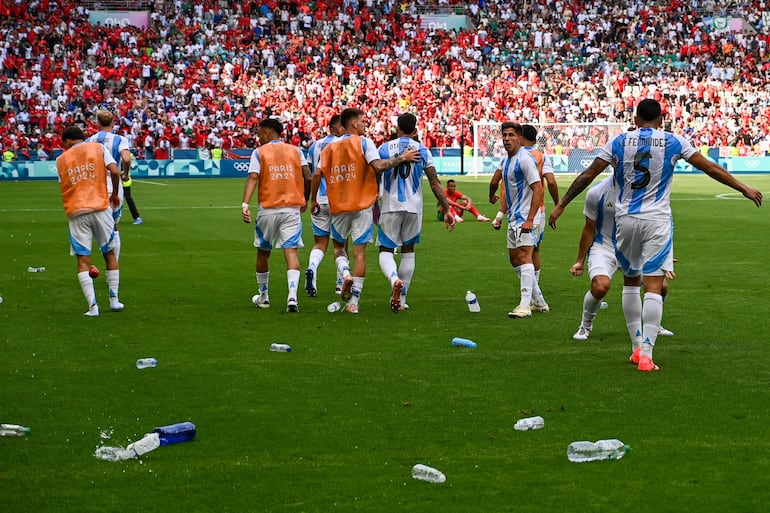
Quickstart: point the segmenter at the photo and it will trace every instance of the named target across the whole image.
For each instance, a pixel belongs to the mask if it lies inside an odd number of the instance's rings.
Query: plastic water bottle
[[[270,351],[277,352],[291,352],[292,350],[291,346],[287,344],[276,343],[272,343],[270,347]]]
[[[600,305],[600,309],[607,309],[609,305],[608,304],[606,301],[601,301]]]
[[[15,424],[2,423],[0,426],[0,436],[7,437],[15,436],[18,437],[27,435],[31,433],[31,428]]]
[[[602,460],[617,460],[622,458],[626,453],[631,451],[631,447],[616,439],[607,439],[594,442],[586,441],[577,441],[570,444],[567,449],[567,455],[570,462],[586,462]]]
[[[468,339],[457,337],[452,339],[451,345],[455,347],[476,348],[478,344]]]
[[[340,302],[335,301],[331,303],[327,306],[327,310],[329,313],[333,313],[341,310],[342,306]]]
[[[446,476],[439,470],[423,464],[415,464],[412,469],[412,477],[415,479],[432,483],[442,483],[446,481]]]
[[[532,417],[524,418],[518,420],[514,426],[515,430],[523,431],[540,429],[544,427],[544,419],[540,416],[536,416]]]
[[[45,271],[47,269],[44,267],[35,267],[29,266],[28,268],[28,272],[33,273],[37,273]]]
[[[475,313],[480,312],[480,306],[477,298],[475,294],[469,290],[466,294],[465,299],[467,303],[469,311]]]
[[[159,444],[162,446],[190,441],[194,440],[197,430],[195,425],[191,422],[184,422],[160,427],[156,427],[153,431],[159,438]]]
[[[124,459],[135,458],[158,448],[161,444],[159,435],[156,432],[147,434],[141,439],[128,445],[122,455],[120,455],[119,459]]]
[[[141,358],[143,359],[138,359],[136,363],[136,367],[139,369],[149,368],[152,367],[156,367],[158,362],[155,358]]]

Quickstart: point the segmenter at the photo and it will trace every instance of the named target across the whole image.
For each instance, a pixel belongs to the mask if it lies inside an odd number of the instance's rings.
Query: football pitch
[[[766,511],[768,502],[770,395],[770,285],[770,213],[702,175],[674,177],[676,279],[671,282],[662,323],[676,335],[659,338],[654,354],[661,371],[643,374],[626,361],[631,351],[621,309],[622,277],[616,276],[589,341],[573,341],[589,279],[570,275],[583,222],[582,195],[569,205],[555,232],[548,227],[543,246],[541,285],[552,312],[514,321],[505,314],[518,303],[518,280],[508,262],[504,232],[470,218],[450,233],[436,220],[434,200],[426,184],[424,227],[406,311],[391,313],[388,282],[380,271],[374,245],[367,250],[368,270],[358,315],[327,312],[327,304],[337,300],[331,251],[319,267],[318,298],[307,298],[301,278],[298,315],[285,313],[286,273],[280,250],[271,255],[270,309],[255,309],[253,227],[241,221],[242,180],[216,179],[136,180],[132,191],[145,223],[135,227],[126,208],[121,225],[121,313],[109,313],[102,258],[93,259],[103,273],[95,282],[102,316],[88,319],[68,246],[67,227],[57,182],[0,182],[0,422],[28,425],[33,433],[23,438],[0,437],[0,510],[11,512],[461,512]],[[106,462],[93,456],[98,446],[124,446],[155,427],[185,421],[197,424],[195,441],[162,447],[136,460]],[[634,448],[623,460],[578,464],[568,462],[565,451],[570,441],[618,438]],[[488,178],[458,178],[458,189],[471,196],[482,212],[492,218],[497,208],[486,203]],[[431,484],[411,479],[411,467],[420,462],[445,472],[446,483]],[[546,426],[538,431],[514,431],[517,418],[541,414]],[[770,174],[741,178],[770,197]],[[306,212],[301,263],[306,266],[313,239]],[[464,300],[466,289],[477,293],[482,312],[470,314]],[[453,336],[475,340],[477,349],[451,347]],[[141,357],[156,357],[158,367],[139,370],[134,364]],[[270,352],[272,342],[291,344],[291,353]],[[563,193],[572,175],[558,179]]]

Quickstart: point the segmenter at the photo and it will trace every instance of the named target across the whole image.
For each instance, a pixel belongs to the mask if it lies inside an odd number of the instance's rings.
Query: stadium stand
[[[527,2],[437,0],[432,3],[388,0],[252,0],[248,1],[194,0],[63,2],[14,0],[0,3],[0,145],[19,159],[53,158],[61,128],[72,123],[94,132],[94,111],[108,107],[120,116],[120,132],[129,137],[140,156],[168,157],[175,150],[219,147],[226,151],[256,145],[255,127],[264,116],[278,116],[285,123],[288,141],[304,147],[323,134],[329,118],[347,105],[362,108],[371,115],[370,135],[377,143],[390,137],[398,114],[411,110],[419,116],[421,141],[428,147],[455,147],[472,145],[471,122],[477,120],[536,122],[631,122],[634,103],[646,96],[663,102],[669,128],[704,146],[732,146],[737,155],[766,155],[770,147],[768,19],[759,2],[742,2],[735,12],[717,8],[713,2],[669,2],[532,0]],[[91,24],[92,9],[136,9],[148,13],[148,27]],[[444,30],[423,20],[448,13],[465,17],[466,29]]]

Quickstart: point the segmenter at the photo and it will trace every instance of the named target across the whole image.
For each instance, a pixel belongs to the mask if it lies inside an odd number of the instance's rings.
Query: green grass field
[[[286,272],[280,251],[271,257],[271,309],[259,311],[249,301],[255,291],[253,229],[240,220],[242,180],[212,179],[137,182],[132,190],[146,224],[134,227],[126,211],[122,222],[121,295],[125,312],[109,313],[103,272],[96,284],[103,315],[89,319],[68,250],[67,227],[56,182],[0,183],[0,422],[22,423],[34,429],[28,438],[0,438],[0,510],[10,512],[498,512],[636,511],[641,512],[766,512],[770,469],[770,359],[768,353],[770,213],[703,176],[676,176],[672,202],[676,224],[677,275],[665,306],[664,323],[676,336],[657,340],[655,359],[662,371],[642,374],[626,361],[630,348],[620,305],[621,279],[617,277],[588,342],[573,342],[588,279],[569,276],[582,224],[582,197],[569,206],[556,231],[545,233],[541,285],[553,312],[513,321],[505,315],[518,301],[518,281],[508,263],[504,234],[486,224],[468,220],[449,234],[436,220],[429,188],[423,240],[417,250],[417,269],[409,297],[410,310],[395,315],[389,311],[389,287],[372,246],[360,315],[327,313],[326,305],[335,299],[332,255],[321,264],[317,299],[300,292],[300,314],[285,314]],[[159,448],[138,460],[108,463],[93,456],[98,445],[125,445],[157,426],[189,420],[199,427],[195,442]],[[634,449],[621,461],[573,464],[565,456],[571,440],[620,438]],[[490,217],[496,209],[485,203],[487,178],[467,179],[459,184]],[[438,486],[411,479],[410,469],[416,462],[438,467],[448,480]],[[517,418],[536,414],[545,417],[545,429],[531,432],[514,431]],[[476,291],[483,311],[470,315],[463,300],[467,288]],[[770,176],[743,176],[743,180],[770,194]],[[477,341],[477,350],[450,347],[455,335]],[[157,368],[136,370],[136,358],[156,356]],[[306,223],[302,264],[306,265],[313,235]],[[270,353],[270,342],[291,343],[292,353]],[[45,273],[27,273],[27,266],[46,266]]]

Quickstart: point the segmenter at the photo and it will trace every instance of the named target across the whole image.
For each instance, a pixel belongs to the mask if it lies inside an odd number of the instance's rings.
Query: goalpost
[[[602,147],[612,138],[629,128],[629,124],[619,123],[560,123],[532,124],[538,129],[537,148],[542,150],[551,161],[555,173],[578,173],[583,171],[592,161]],[[493,173],[507,156],[502,144],[501,122],[481,121],[473,121],[473,153],[469,175],[474,176]]]

